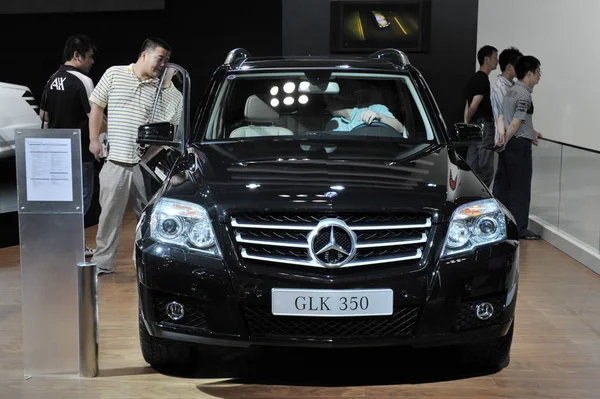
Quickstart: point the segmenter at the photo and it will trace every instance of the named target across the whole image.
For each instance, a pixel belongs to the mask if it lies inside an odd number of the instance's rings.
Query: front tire
[[[468,344],[463,346],[461,359],[462,363],[481,367],[501,369],[507,367],[510,362],[510,352],[512,344],[514,329],[514,319],[511,327],[505,336],[480,343]]]
[[[154,337],[147,330],[142,317],[140,313],[139,318],[139,333],[141,350],[144,360],[154,368],[159,367],[175,367],[194,365],[198,359],[198,351],[195,345],[187,343]]]

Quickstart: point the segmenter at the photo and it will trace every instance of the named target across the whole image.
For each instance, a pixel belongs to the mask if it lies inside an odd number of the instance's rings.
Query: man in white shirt
[[[92,105],[89,121],[90,142],[89,151],[98,158],[102,155],[102,146],[99,139],[100,127],[105,109],[108,109],[108,154],[99,176],[100,184],[100,192],[99,197],[101,208],[96,239],[97,247],[91,263],[96,263],[99,274],[115,272],[117,252],[121,234],[122,222],[129,198],[133,200],[133,206],[136,216],[139,216],[147,201],[146,189],[139,164],[146,148],[136,142],[139,126],[150,120],[160,79],[170,59],[171,47],[164,41],[157,38],[149,38],[144,41],[136,63],[112,66],[104,73],[90,97]],[[170,85],[162,90],[154,121],[171,121],[174,125],[178,125],[182,110],[183,95],[176,89]]]
[[[496,148],[498,149],[503,148],[504,138],[504,133],[503,124],[498,121],[499,118],[502,114],[502,106],[505,95],[512,86],[513,86],[516,75],[515,67],[519,58],[524,55],[515,47],[511,47],[502,51],[499,57],[499,65],[502,73],[498,76],[492,89],[491,98],[493,115],[496,127],[495,138]]]

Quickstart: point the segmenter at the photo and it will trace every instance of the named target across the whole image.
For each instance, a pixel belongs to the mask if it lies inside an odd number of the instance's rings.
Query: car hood
[[[199,203],[211,209],[219,219],[226,220],[230,214],[241,212],[272,212],[287,211],[307,212],[371,212],[424,211],[435,215],[435,220],[445,220],[457,205],[473,200],[491,197],[490,192],[459,158],[446,145],[416,144],[401,144],[388,141],[371,142],[342,140],[324,143],[293,140],[270,141],[254,141],[200,145],[191,148],[186,160],[177,166],[165,188],[165,195]]]
[[[29,91],[29,88],[26,86],[8,83],[4,82],[0,82],[0,92],[3,90],[11,90],[20,91],[24,92]]]

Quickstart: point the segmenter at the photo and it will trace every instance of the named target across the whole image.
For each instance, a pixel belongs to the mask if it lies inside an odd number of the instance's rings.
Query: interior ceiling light
[[[295,89],[296,86],[295,85],[293,82],[288,82],[283,86],[283,90],[287,93],[292,93]]]

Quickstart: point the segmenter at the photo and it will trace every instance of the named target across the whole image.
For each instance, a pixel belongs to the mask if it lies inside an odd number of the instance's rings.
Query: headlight
[[[463,253],[471,252],[478,247],[499,242],[506,240],[506,217],[498,203],[495,199],[486,199],[465,204],[459,207],[454,211],[446,237],[442,253],[442,257]]]
[[[216,239],[212,224],[207,212],[203,207],[189,202],[165,198],[159,200],[153,209],[151,217],[151,237],[156,240],[167,244],[171,244],[184,247],[190,250],[201,252],[212,255],[220,256],[221,254]]]

